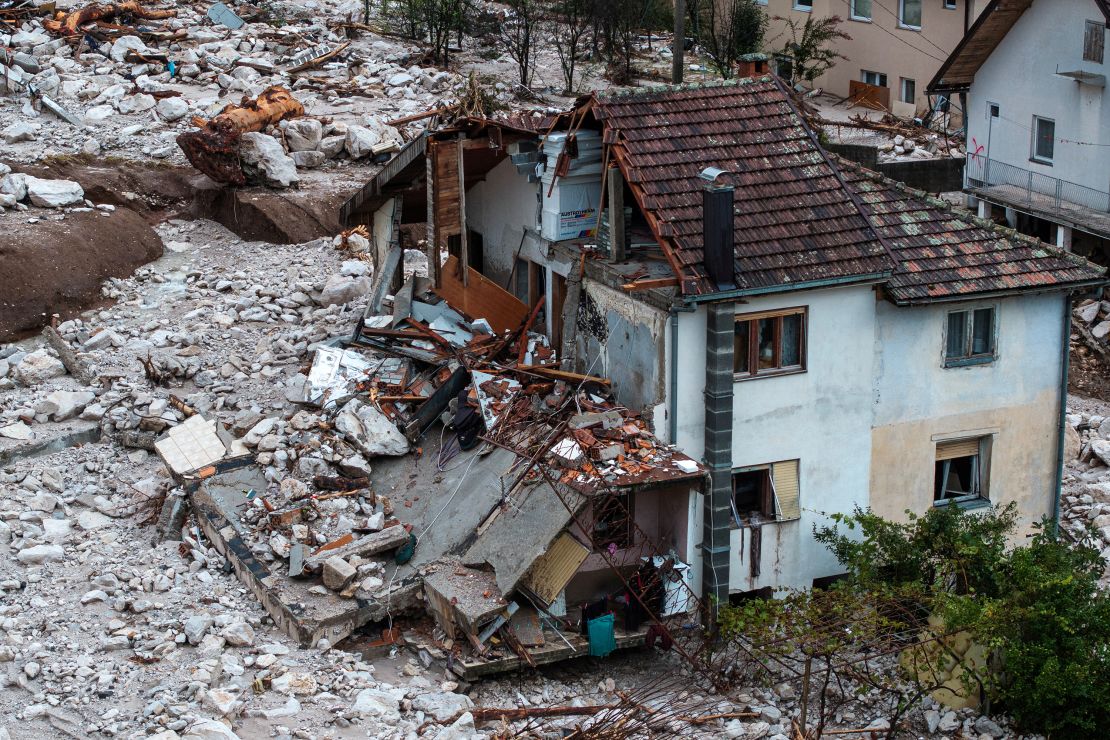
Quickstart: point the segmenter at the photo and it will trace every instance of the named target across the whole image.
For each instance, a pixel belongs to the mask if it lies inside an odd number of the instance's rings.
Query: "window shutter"
[[[940,442],[937,443],[936,460],[940,461],[963,457],[979,455],[980,441],[977,437],[971,439],[965,439]]]
[[[772,464],[772,480],[776,504],[776,517],[779,521],[800,519],[799,470],[799,460],[793,460]]]
[[[1087,61],[1091,61],[1099,63],[1103,62],[1105,27],[1103,23],[1092,21],[1086,21],[1085,27],[1084,50],[1083,59]]]

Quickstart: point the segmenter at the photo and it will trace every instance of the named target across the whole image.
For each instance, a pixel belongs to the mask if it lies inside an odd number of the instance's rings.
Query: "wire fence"
[[[981,188],[996,188],[1004,192],[1008,198],[1020,200],[1039,210],[1057,214],[1078,208],[1082,208],[1104,213],[1110,213],[1110,193],[1098,190],[974,154],[968,154],[965,172],[965,186],[970,189]]]

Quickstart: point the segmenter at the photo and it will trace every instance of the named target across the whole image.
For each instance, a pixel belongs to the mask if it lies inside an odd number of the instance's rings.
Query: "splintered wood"
[[[304,115],[304,109],[301,103],[294,98],[289,90],[281,86],[272,86],[263,91],[254,101],[245,96],[240,104],[227,106],[211,120],[193,119],[200,130],[179,135],[176,141],[194,167],[216,182],[237,185],[246,184],[246,177],[240,165],[238,154],[238,141],[243,133],[260,131],[283,120]]]
[[[58,11],[52,19],[43,22],[44,29],[52,33],[65,36],[81,35],[81,27],[89,23],[111,19],[125,14],[141,20],[160,20],[177,17],[177,10],[151,10],[143,8],[137,0],[129,0],[121,3],[92,4],[71,12]]]

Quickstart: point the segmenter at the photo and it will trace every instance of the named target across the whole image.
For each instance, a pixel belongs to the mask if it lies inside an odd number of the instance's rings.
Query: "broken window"
[[[732,500],[734,520],[739,527],[757,521],[782,521],[800,518],[798,460],[790,460],[770,464],[747,467],[734,471],[732,478],[733,493]]]
[[[601,497],[594,505],[593,543],[596,549],[607,548],[614,545],[617,549],[624,549],[632,546],[634,539],[633,510],[633,500],[631,494],[608,494]]]
[[[946,338],[945,361],[946,366],[956,366],[986,363],[994,360],[996,345],[995,307],[948,312]]]
[[[941,505],[987,499],[984,471],[990,438],[986,437],[971,438],[938,442],[936,448],[934,491],[934,505]]]
[[[734,331],[734,372],[738,378],[803,371],[805,367],[805,308],[794,308],[781,311],[737,316]]]

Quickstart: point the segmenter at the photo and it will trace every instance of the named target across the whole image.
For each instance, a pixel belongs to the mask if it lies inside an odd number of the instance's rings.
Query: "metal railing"
[[[1000,188],[999,195],[1011,199],[1023,200],[1033,208],[1055,214],[1080,208],[1105,213],[1110,212],[1110,193],[1098,190],[974,154],[968,154],[965,170],[965,187],[969,189],[984,188]]]

